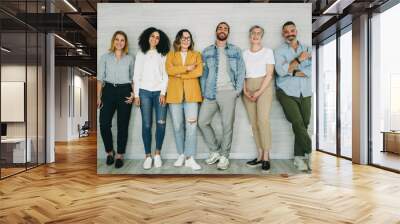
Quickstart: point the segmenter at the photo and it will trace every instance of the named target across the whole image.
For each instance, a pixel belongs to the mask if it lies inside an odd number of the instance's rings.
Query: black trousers
[[[100,123],[100,130],[106,152],[110,152],[114,150],[113,143],[113,139],[111,130],[112,124],[112,119],[114,115],[115,111],[117,111],[117,154],[124,154],[126,149],[127,140],[129,123],[132,105],[125,103],[126,97],[130,96],[132,91],[131,84],[126,84],[114,86],[113,84],[106,83],[102,90],[102,102],[103,104],[100,110],[100,115],[99,119]]]

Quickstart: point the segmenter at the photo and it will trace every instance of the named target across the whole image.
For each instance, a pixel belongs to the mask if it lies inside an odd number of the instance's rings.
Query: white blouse
[[[165,64],[166,62],[166,57],[162,55],[155,50],[150,50],[145,54],[140,51],[136,54],[134,69],[134,74],[133,78],[134,84],[134,91],[135,97],[139,97],[139,89],[142,89],[150,91],[161,91],[160,95],[165,95],[167,87],[168,81],[168,77]]]

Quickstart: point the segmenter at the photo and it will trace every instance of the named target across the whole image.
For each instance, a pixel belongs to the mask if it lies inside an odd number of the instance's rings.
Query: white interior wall
[[[78,137],[78,124],[83,125],[84,122],[88,120],[88,78],[75,68],[69,67],[56,67],[55,90],[55,118],[56,130],[55,141],[67,141],[79,138]],[[81,105],[82,109],[82,113],[81,115],[75,105]],[[76,97],[78,94],[76,90],[80,90],[81,97]],[[77,101],[81,100],[81,102]]]
[[[68,75],[63,75],[68,73],[67,67],[56,67],[55,70],[55,108],[55,127],[56,125],[55,132],[55,141],[68,141],[67,132],[67,128],[68,106]]]
[[[73,74],[74,72],[74,80],[73,84],[74,88],[73,87],[74,91],[72,92],[73,96],[70,97],[75,100],[74,101],[70,106],[74,105],[74,107],[72,111],[71,128],[72,126],[70,133],[72,138],[78,138],[78,123],[81,127],[83,125],[85,121],[88,121],[88,77],[86,76],[81,76],[84,74],[75,68]]]
[[[17,64],[11,64],[7,65],[2,65],[1,68],[1,80],[3,81],[16,82],[25,82],[26,84],[26,71],[30,72],[34,69],[33,68],[32,66],[28,66]],[[25,137],[25,130],[26,126],[25,122],[7,122],[7,136],[10,137]],[[7,110],[9,108],[0,108],[3,110]]]

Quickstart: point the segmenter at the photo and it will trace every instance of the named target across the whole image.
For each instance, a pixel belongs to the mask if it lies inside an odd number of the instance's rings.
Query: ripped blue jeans
[[[169,104],[169,108],[171,115],[174,131],[175,140],[178,154],[180,155],[184,154],[187,157],[191,156],[195,156],[197,145],[197,128],[198,106],[198,102],[191,103],[183,102],[185,103],[173,104]]]

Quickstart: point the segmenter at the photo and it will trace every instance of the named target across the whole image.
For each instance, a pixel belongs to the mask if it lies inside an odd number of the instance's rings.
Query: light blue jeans
[[[187,157],[194,156],[196,151],[197,145],[197,127],[198,107],[198,103],[189,103],[183,102],[185,103],[173,104],[168,104],[171,115],[174,129],[174,133],[177,150],[179,155],[183,154]]]

